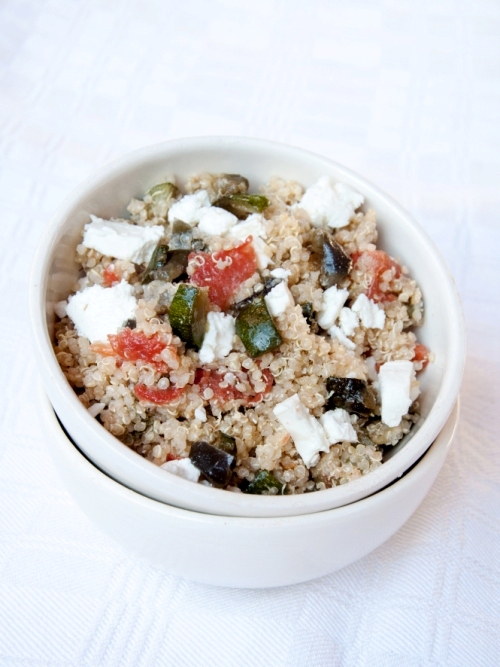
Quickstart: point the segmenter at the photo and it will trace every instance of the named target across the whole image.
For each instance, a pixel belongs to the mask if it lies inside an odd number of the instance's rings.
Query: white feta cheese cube
[[[180,459],[168,461],[160,466],[163,469],[169,472],[192,482],[198,482],[200,475],[199,469],[193,464],[189,458]]]
[[[334,285],[323,292],[323,302],[320,310],[318,314],[317,323],[324,329],[328,330],[334,325],[336,320],[339,315],[342,308],[349,295],[348,289],[339,289]]]
[[[282,268],[277,268],[270,271],[270,275],[276,278],[278,278],[283,279],[283,280],[288,282],[288,278],[290,277],[291,273],[290,271]]]
[[[105,220],[91,215],[91,222],[85,226],[82,244],[86,247],[96,250],[104,255],[119,259],[128,260],[138,264],[148,263],[156,246],[164,234],[164,227],[160,225],[155,225],[147,227],[138,226],[124,221],[115,221]]]
[[[66,310],[68,303],[66,300],[64,300],[54,304],[54,311],[55,315],[61,319],[62,319],[67,315]]]
[[[203,406],[200,406],[195,409],[194,414],[195,418],[202,422],[206,422],[207,421],[207,417],[206,410]]]
[[[186,195],[172,205],[169,210],[168,215],[169,222],[181,221],[192,226],[199,222],[202,216],[211,205],[207,190],[200,190],[193,194]]]
[[[267,238],[267,234],[264,225],[265,219],[260,213],[254,213],[249,216],[243,221],[239,222],[230,230],[229,235],[239,239],[244,240],[251,234],[254,238],[259,237],[263,239]]]
[[[267,236],[264,225],[264,219],[262,215],[257,213],[251,215],[244,221],[238,223],[229,230],[228,235],[245,241],[248,236],[252,236],[254,249],[257,257],[258,268],[261,270],[265,269],[271,261],[271,249],[264,240]]]
[[[207,318],[207,323],[208,327],[201,347],[199,351],[199,358],[202,364],[213,362],[216,359],[222,358],[228,355],[232,348],[233,338],[235,334],[235,318],[220,312],[209,312]]]
[[[358,442],[358,438],[356,432],[352,426],[349,413],[345,409],[338,408],[326,412],[321,416],[319,420],[325,431],[329,444],[332,445],[341,442]]]
[[[330,447],[324,430],[319,421],[314,418],[300,400],[298,393],[280,403],[274,407],[273,412],[280,423],[293,439],[295,446],[305,465],[309,468],[317,463],[319,459],[319,451],[328,452]]]
[[[278,316],[285,312],[289,307],[293,307],[295,304],[293,297],[288,287],[286,282],[282,281],[271,290],[264,298],[267,307],[269,312],[272,316]]]
[[[339,319],[340,323],[340,327],[342,331],[346,336],[350,336],[354,334],[355,330],[359,325],[359,319],[356,313],[352,309],[345,307],[343,307],[340,312]]]
[[[238,223],[238,218],[230,212],[218,207],[210,207],[202,214],[198,226],[199,230],[206,234],[211,235],[222,236],[227,233],[230,229]]]
[[[386,316],[384,310],[378,306],[375,302],[370,299],[364,294],[360,294],[352,306],[352,311],[359,315],[360,320],[365,328],[370,328],[383,329],[385,324],[385,318]]]
[[[342,344],[348,349],[354,350],[356,346],[355,343],[346,336],[340,327],[334,325],[327,330],[331,338],[337,339]]]
[[[405,360],[389,361],[381,366],[379,372],[379,380],[381,404],[381,418],[383,423],[390,427],[398,426],[402,417],[406,414],[412,402],[411,393],[411,389],[415,374],[413,363]]]
[[[307,188],[300,202],[296,206],[304,209],[308,214],[314,226],[323,227],[339,228],[348,225],[355,211],[364,201],[364,197],[348,185],[341,183],[333,184],[329,177],[323,176],[315,184]]]
[[[95,418],[102,412],[105,407],[105,403],[93,403],[88,409],[89,414],[93,417]]]
[[[91,343],[98,341],[107,341],[108,334],[116,334],[117,330],[122,327],[127,320],[134,317],[137,305],[132,286],[124,281],[110,288],[104,288],[99,285],[88,287],[69,298],[67,309],[67,314],[73,322],[79,335],[88,338]]]

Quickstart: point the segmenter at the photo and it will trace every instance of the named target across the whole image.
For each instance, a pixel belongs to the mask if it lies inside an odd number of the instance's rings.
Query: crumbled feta
[[[79,335],[88,338],[91,343],[98,341],[106,341],[108,334],[115,334],[120,327],[129,319],[134,317],[137,305],[137,301],[133,295],[133,286],[122,280],[119,284],[109,288],[104,288],[99,285],[88,287],[69,298],[67,309],[67,314],[73,322]]]
[[[207,417],[206,410],[203,406],[200,406],[195,409],[194,414],[195,418],[202,422],[206,422],[207,421]]]
[[[379,372],[379,379],[381,403],[381,418],[383,423],[390,427],[398,426],[402,417],[406,414],[412,402],[411,391],[415,375],[414,367],[412,361],[400,360],[387,362],[381,366]]]
[[[169,210],[168,215],[169,222],[181,221],[192,226],[199,222],[202,216],[211,205],[207,190],[200,190],[193,194],[186,195],[172,205]]]
[[[232,348],[233,338],[235,334],[235,318],[220,312],[209,312],[207,318],[208,329],[206,331],[202,346],[199,351],[199,358],[202,364],[213,362],[216,359],[222,358],[228,355]]]
[[[288,270],[281,268],[277,268],[270,271],[270,275],[276,278],[282,279],[288,282],[288,279],[291,274],[292,273]]]
[[[54,304],[54,311],[55,315],[61,319],[62,319],[67,315],[66,310],[68,303],[66,300],[64,300]]]
[[[328,176],[324,176],[306,190],[301,200],[296,206],[302,208],[308,213],[313,225],[319,227],[328,226],[332,228],[339,228],[348,225],[355,211],[364,201],[364,197],[359,193],[346,184],[340,183],[333,185],[331,180]]]
[[[295,446],[305,465],[309,468],[317,463],[319,459],[319,451],[328,452],[330,447],[324,430],[318,420],[314,418],[300,400],[298,393],[278,404],[273,409],[274,414],[280,423],[293,439]]]
[[[286,282],[282,281],[272,289],[270,291],[264,298],[269,313],[273,316],[278,316],[285,312],[289,307],[293,307],[295,304],[293,297],[288,287]]]
[[[317,322],[322,328],[328,330],[333,326],[344,304],[348,297],[349,293],[347,289],[339,289],[334,285],[323,292],[323,302],[318,315]]]
[[[351,423],[350,416],[346,410],[338,408],[326,412],[321,416],[319,420],[324,429],[330,445],[342,442],[358,442],[358,437]]]
[[[245,241],[248,236],[252,236],[254,249],[257,257],[258,268],[261,270],[265,269],[271,262],[271,249],[263,239],[267,238],[267,234],[264,225],[264,217],[260,214],[255,214],[251,215],[244,221],[238,223],[229,230],[229,236]]]
[[[263,239],[267,238],[267,234],[264,225],[265,219],[260,213],[254,213],[249,216],[243,221],[240,222],[230,230],[229,234],[244,241],[251,234],[254,238],[259,237]]]
[[[373,301],[364,294],[360,294],[352,306],[352,311],[358,314],[362,323],[365,328],[369,328],[384,329],[386,313]]]
[[[206,234],[211,235],[222,236],[228,232],[232,227],[238,223],[238,218],[230,212],[218,207],[210,207],[203,212],[198,225],[199,230]]]
[[[169,472],[192,482],[198,482],[200,474],[200,470],[193,464],[189,458],[180,459],[168,461],[160,466],[163,469]]]
[[[164,234],[164,227],[160,225],[145,227],[128,223],[124,221],[115,221],[105,220],[91,215],[91,222],[85,226],[82,244],[86,247],[96,250],[104,255],[123,260],[129,260],[137,264],[148,263],[156,246]]]
[[[342,331],[346,336],[350,336],[354,334],[355,329],[359,326],[359,319],[356,313],[352,309],[345,307],[343,307],[340,312],[339,319],[340,323],[340,327]]]
[[[91,416],[95,418],[102,412],[105,407],[105,403],[95,403],[89,407],[88,411]]]
[[[352,350],[356,348],[355,343],[346,336],[340,327],[334,325],[327,330],[331,338],[336,338],[342,344],[347,348]]]

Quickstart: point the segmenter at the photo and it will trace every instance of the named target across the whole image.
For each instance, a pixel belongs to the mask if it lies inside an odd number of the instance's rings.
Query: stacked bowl
[[[172,573],[205,583],[239,587],[267,587],[296,583],[319,577],[355,561],[388,539],[412,514],[430,488],[446,456],[458,418],[457,402],[464,360],[464,326],[456,288],[444,262],[426,234],[399,205],[366,180],[331,160],[299,149],[265,141],[230,137],[209,137],[174,141],[139,150],[110,164],[76,190],[56,214],[36,253],[31,282],[31,321],[42,383],[39,402],[52,459],[80,507],[103,529],[126,548]],[[326,175],[352,186],[365,196],[365,207],[373,207],[378,213],[381,245],[390,255],[402,257],[423,291],[426,310],[418,338],[435,354],[421,379],[421,418],[378,469],[348,484],[313,493],[276,497],[231,493],[170,475],[122,444],[91,416],[68,383],[53,352],[54,305],[67,297],[79,274],[74,252],[91,213],[105,218],[122,217],[131,198],[140,196],[172,171],[182,180],[199,171],[246,174],[254,190],[275,175],[309,185]]]

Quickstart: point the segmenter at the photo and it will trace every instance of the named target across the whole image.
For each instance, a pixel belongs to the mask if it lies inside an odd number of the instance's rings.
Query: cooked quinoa
[[[199,223],[185,220],[190,246],[181,275],[171,281],[150,263],[107,256],[81,242],[75,254],[82,273],[71,294],[80,293],[95,285],[109,289],[126,282],[136,303],[134,314],[107,338],[91,342],[65,313],[66,302],[57,305],[58,320],[55,330],[55,353],[63,371],[81,401],[102,426],[136,452],[158,466],[189,458],[201,470],[200,483],[211,479],[193,453],[202,444],[209,453],[221,448],[221,432],[234,449],[226,458],[230,469],[222,488],[265,494],[300,493],[324,489],[355,480],[382,465],[384,451],[405,436],[419,417],[418,382],[412,374],[410,406],[395,427],[385,424],[381,417],[380,369],[390,361],[411,362],[414,372],[422,371],[429,356],[412,331],[423,322],[422,293],[399,258],[390,258],[377,247],[376,211],[355,206],[342,228],[319,224],[301,202],[305,192],[300,183],[274,178],[260,190],[262,211],[256,213],[263,229],[258,247],[254,236],[243,240],[229,232],[207,233]],[[282,282],[293,297],[277,315],[266,314],[279,334],[281,344],[257,354],[235,333],[230,338],[228,351],[217,350],[212,361],[201,362],[202,346],[181,335],[172,320],[172,303],[182,285],[209,291],[208,312],[230,315],[237,328],[243,306],[268,296]],[[333,442],[306,462],[274,409],[295,395],[316,426],[325,413],[339,408],[330,378],[359,380],[374,402],[368,410],[346,409],[355,438]],[[227,210],[221,198],[237,199],[248,191],[246,180],[201,172],[167,193],[156,188],[129,203],[127,223],[143,228],[161,229],[159,243],[172,258],[171,247],[180,235],[168,213],[188,195],[203,193],[216,213]],[[325,320],[325,278],[320,245],[332,237],[347,259],[348,272],[334,283],[333,295],[348,290],[341,315],[326,329],[317,323]],[[223,269],[238,262],[234,249],[243,247],[254,263],[251,275],[235,286],[226,303],[212,297],[211,281],[201,284],[199,274],[215,254],[215,264]],[[379,326],[367,326],[352,308],[361,294],[368,298]],[[156,345],[151,354],[130,353],[123,341],[138,345],[141,340]],[[175,463],[165,468],[181,474]]]

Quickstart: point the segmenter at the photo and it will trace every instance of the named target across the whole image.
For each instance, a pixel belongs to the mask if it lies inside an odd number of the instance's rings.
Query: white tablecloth
[[[223,0],[219,2],[147,0],[4,0],[0,5],[0,246],[1,250],[0,405],[0,664],[46,666],[269,665],[281,667],[462,667],[499,665],[500,571],[499,315],[500,93],[500,4],[492,0],[348,1]],[[389,542],[353,566],[312,583],[265,592],[215,589],[167,576],[134,560],[98,531],[74,503],[53,470],[36,415],[36,361],[30,347],[27,307],[27,282],[33,250],[51,214],[67,193],[107,160],[134,148],[170,138],[206,134],[238,134],[279,140],[323,153],[363,174],[394,196],[424,225],[445,256],[457,280],[467,318],[468,358],[462,393],[462,417],[454,448],[431,492],[411,520]]]

